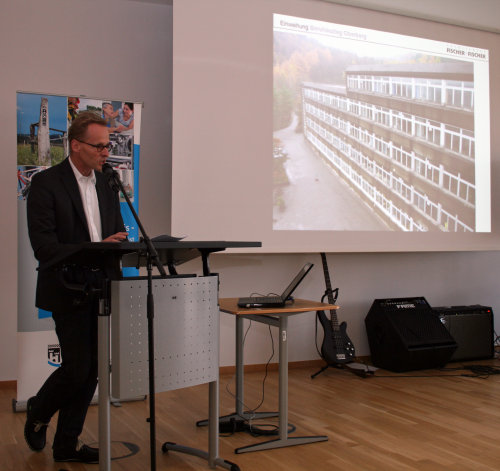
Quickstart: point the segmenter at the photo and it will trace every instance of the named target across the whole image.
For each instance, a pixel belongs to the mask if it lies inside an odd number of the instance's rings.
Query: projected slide
[[[273,124],[273,231],[338,231],[489,232],[491,228],[489,73],[487,50],[325,22],[274,14]]]
[[[500,185],[495,185],[500,173],[500,133],[491,128],[499,123],[500,82],[489,78],[500,77],[498,34],[328,2],[304,0],[185,0],[174,3],[173,27],[172,184],[171,233],[195,240],[262,241],[259,253],[360,252],[490,250],[500,249]]]

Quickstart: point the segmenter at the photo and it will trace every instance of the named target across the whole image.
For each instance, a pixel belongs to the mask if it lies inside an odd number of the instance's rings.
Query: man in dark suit
[[[57,426],[53,444],[54,461],[98,462],[98,449],[82,444],[78,438],[82,431],[88,407],[97,386],[97,326],[98,300],[92,293],[92,287],[98,287],[104,276],[101,271],[80,265],[65,266],[62,270],[53,268],[54,261],[63,259],[84,241],[120,242],[127,238],[121,215],[118,195],[109,186],[101,170],[109,154],[110,143],[106,123],[97,113],[81,112],[74,120],[68,132],[70,156],[61,163],[33,176],[27,203],[28,227],[31,244],[39,264],[35,306],[52,312],[61,349],[62,363],[49,377],[36,395],[28,400],[25,437],[30,449],[40,452],[46,445],[46,430],[52,416],[59,410]]]

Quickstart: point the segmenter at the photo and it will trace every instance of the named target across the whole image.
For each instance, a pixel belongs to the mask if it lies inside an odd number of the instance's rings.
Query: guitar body
[[[330,365],[349,363],[355,359],[355,349],[353,344],[347,334],[347,326],[346,322],[342,322],[339,326],[337,331],[334,332],[331,321],[327,317],[323,311],[317,311],[317,315],[324,330],[324,336],[321,351],[323,359]]]

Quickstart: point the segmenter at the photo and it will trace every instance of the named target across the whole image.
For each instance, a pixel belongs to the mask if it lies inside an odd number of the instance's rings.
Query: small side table
[[[331,310],[339,308],[335,305],[300,299],[296,299],[293,303],[277,308],[242,308],[237,305],[238,298],[219,298],[220,311],[236,316],[236,411],[232,414],[219,418],[222,423],[241,418],[247,419],[254,418],[279,417],[279,438],[235,449],[235,453],[243,453],[305,444],[329,440],[327,436],[310,436],[288,437],[288,339],[287,332],[289,316],[319,310]],[[279,328],[279,412],[265,412],[249,413],[243,411],[244,395],[243,325],[244,318]]]

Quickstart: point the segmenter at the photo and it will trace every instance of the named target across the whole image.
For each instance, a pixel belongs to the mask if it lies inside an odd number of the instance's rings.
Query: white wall
[[[0,172],[1,214],[4,234],[0,251],[0,285],[2,304],[0,340],[0,381],[16,379],[17,285],[17,217],[14,175],[16,163],[16,90],[69,95],[84,94],[89,96],[144,101],[140,180],[140,216],[150,235],[169,232],[170,172],[170,118],[169,114],[171,81],[170,72],[171,43],[170,30],[172,8],[169,0],[158,2],[114,0],[18,0],[3,3],[0,18],[0,58],[2,66],[0,96],[2,105],[0,143],[4,171]],[[432,305],[457,304],[485,304],[500,312],[500,295],[498,287],[500,252],[466,253],[424,253],[332,254],[328,256],[333,284],[340,288],[339,319],[348,321],[348,332],[360,355],[368,354],[364,318],[374,298],[417,296],[425,296]],[[210,267],[221,275],[221,296],[238,296],[254,291],[280,291],[302,264],[309,259],[317,265],[298,290],[297,296],[319,300],[325,289],[319,255],[262,255],[259,256],[215,255]],[[314,346],[314,313],[294,317],[290,323],[290,360],[295,361],[317,358]],[[267,330],[264,326],[254,326],[249,334],[246,353],[247,363],[262,363],[267,360],[270,349]],[[234,320],[224,314],[221,319],[221,365],[234,364]],[[477,2],[469,2],[470,7],[462,11],[463,18],[474,17]],[[182,271],[201,271],[198,262],[192,261]],[[492,122],[493,133],[500,123]]]
[[[432,306],[484,304],[492,307],[498,320],[500,313],[500,299],[498,273],[500,264],[500,252],[429,253],[381,253],[327,254],[332,287],[339,287],[338,309],[337,314],[339,321],[347,321],[347,332],[354,344],[358,355],[368,355],[369,351],[364,323],[364,319],[374,299],[381,298],[424,296]],[[276,254],[257,256],[227,255],[212,255],[211,270],[220,274],[221,297],[236,297],[254,292],[281,292],[291,278],[306,261],[316,264],[297,290],[296,296],[319,301],[324,293],[325,285],[321,261],[319,254]],[[315,326],[315,313],[308,313],[295,316],[289,320],[289,351],[290,361],[308,360],[318,358],[314,344]],[[250,364],[266,363],[271,351],[271,344],[267,327],[254,323],[249,332],[245,352],[245,361]],[[229,314],[221,314],[221,366],[234,365],[234,321]],[[185,268],[199,269],[199,263],[193,261]],[[277,353],[277,345],[275,337],[275,348]]]
[[[2,12],[0,16],[0,58],[2,71],[0,75],[0,100],[2,104],[0,145],[3,170],[0,174],[1,212],[3,231],[1,253],[0,279],[2,306],[0,340],[0,381],[16,379],[17,285],[17,220],[15,174],[16,166],[16,91],[47,93],[67,95],[82,94],[92,97],[144,102],[142,126],[140,185],[144,190],[140,194],[139,211],[151,235],[168,232],[169,223],[168,204],[170,197],[170,179],[171,117],[168,111],[171,100],[171,6],[118,0],[20,0],[13,2],[2,2]]]
[[[496,0],[420,0],[417,2],[413,0],[325,0],[329,2],[382,11],[418,18],[427,19],[456,25],[469,27],[494,32],[500,32],[500,2]]]

